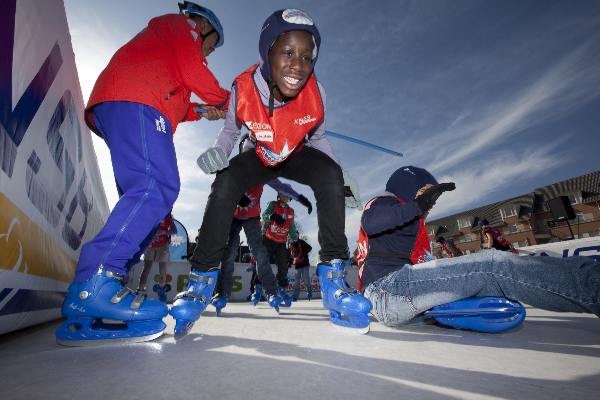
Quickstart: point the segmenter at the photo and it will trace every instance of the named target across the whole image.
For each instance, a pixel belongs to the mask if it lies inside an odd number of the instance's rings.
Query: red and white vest
[[[414,246],[411,252],[410,260],[413,265],[428,261],[428,257],[431,253],[431,248],[425,224],[425,218],[421,216],[419,219],[419,228]],[[361,226],[359,230],[358,243],[358,253],[356,257],[358,268],[358,276],[357,289],[362,290],[362,284],[361,280],[363,271],[365,266],[365,261],[368,255],[369,249],[369,238],[368,236]],[[374,201],[380,198],[389,196],[379,196],[372,199],[365,205],[364,210],[368,209]],[[402,198],[395,196],[392,197],[401,204],[407,203]]]
[[[285,224],[280,225],[273,221],[270,221],[265,231],[265,236],[269,239],[277,243],[286,243],[290,229],[292,223],[294,219],[294,211],[292,207],[282,207],[279,202],[275,202],[274,209],[274,213],[278,214],[284,218],[285,218]]]
[[[261,216],[260,215],[261,209],[260,202],[264,186],[265,185],[260,185],[247,191],[245,194],[250,200],[250,204],[245,207],[237,206],[234,212],[234,217],[241,219],[247,219]]]
[[[491,233],[493,240],[492,247],[501,250],[506,251],[510,251],[514,253],[518,253],[506,238],[502,234],[498,229],[487,226],[482,229],[482,234]]]
[[[237,99],[236,100],[236,118],[250,130],[250,134],[256,143],[256,151],[264,166],[275,166],[287,159],[291,154],[303,147],[305,137],[314,131],[322,122],[324,118],[324,109],[317,82],[312,73],[298,95],[283,107],[275,108],[272,117],[269,116],[268,107],[264,106],[253,79],[254,72],[258,66],[254,65],[236,78],[235,82]]]

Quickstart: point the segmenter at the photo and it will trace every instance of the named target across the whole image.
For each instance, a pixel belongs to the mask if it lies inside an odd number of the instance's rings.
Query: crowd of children
[[[167,312],[175,319],[175,338],[185,336],[212,300],[220,311],[231,291],[231,261],[243,226],[257,262],[257,272],[273,309],[285,304],[289,255],[287,247],[292,244],[294,264],[310,291],[310,281],[303,272],[309,247],[298,241],[289,192],[280,190],[277,201],[271,202],[262,214],[262,236],[258,233],[262,185],[282,177],[311,187],[316,200],[320,260],[317,269],[323,304],[333,325],[362,333],[369,332],[370,312],[384,324],[395,326],[441,305],[476,296],[506,298],[557,311],[590,312],[600,315],[599,297],[600,266],[591,259],[520,258],[509,253],[493,251],[432,261],[424,219],[443,192],[455,189],[452,183],[439,184],[427,170],[406,165],[390,176],[385,193],[368,202],[362,215],[358,254],[360,293],[347,286],[344,274],[349,255],[345,230],[345,206],[361,207],[356,183],[340,166],[325,135],[325,92],[313,73],[320,51],[321,37],[315,21],[305,12],[294,8],[275,11],[264,22],[259,37],[259,61],[237,76],[230,91],[222,88],[206,65],[206,57],[224,43],[224,32],[218,18],[209,9],[184,0],[179,15],[171,14],[152,19],[143,31],[117,51],[97,81],[86,109],[86,122],[109,146],[120,198],[102,231],[82,248],[75,278],[62,305],[66,320],[56,333],[58,341],[68,345],[84,345],[94,340],[150,340],[163,333]],[[172,137],[179,123],[201,119],[226,120],[213,146],[202,153],[197,162],[204,172],[216,174],[193,253],[189,258],[191,266],[187,287],[176,296],[170,309],[163,303],[138,297],[124,285],[125,276],[146,249],[160,223],[170,212],[181,188]],[[228,159],[244,128],[250,133],[238,155]],[[501,240],[483,225],[488,247],[499,247]],[[278,269],[275,283],[266,254],[274,255]],[[118,327],[99,325],[103,319],[123,321]],[[207,104],[200,107],[189,100],[193,92]],[[304,195],[295,199],[312,210]],[[255,202],[253,207],[253,214],[239,214]]]

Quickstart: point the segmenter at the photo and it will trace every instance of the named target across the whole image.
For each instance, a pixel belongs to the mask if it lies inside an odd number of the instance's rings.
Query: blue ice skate
[[[279,315],[280,310],[279,309],[283,300],[282,297],[277,294],[273,294],[275,295],[269,295],[268,298],[268,303],[270,307],[272,307]]]
[[[171,285],[169,284],[162,286],[156,283],[153,287],[153,291],[157,294],[159,301],[166,304],[167,300],[166,293],[170,291],[171,289]]]
[[[187,289],[177,295],[171,308],[170,313],[176,321],[175,330],[175,339],[183,338],[187,334],[201,314],[206,308],[212,296],[217,281],[219,270],[213,270],[206,272],[202,272],[192,268],[189,276]]]
[[[292,296],[286,293],[285,288],[283,287],[278,287],[278,293],[281,298],[281,301],[280,306],[283,307],[291,307],[293,301]]]
[[[343,260],[331,260],[333,261],[320,263],[317,267],[317,272],[319,279],[323,304],[324,307],[329,310],[329,318],[334,327],[350,333],[366,334],[369,331],[370,323],[369,313],[372,308],[371,302],[355,290],[351,289],[345,279]]]
[[[263,296],[263,291],[262,284],[256,284],[254,287],[254,292],[252,293],[250,301],[252,302],[255,307],[261,300],[262,294]]]
[[[215,307],[216,311],[216,315],[220,317],[221,311],[224,307],[225,308],[228,301],[228,297],[227,296],[215,295],[210,303]]]
[[[424,316],[434,318],[438,323],[456,328],[489,333],[500,333],[513,329],[522,324],[525,319],[526,313],[525,309],[519,302],[510,300],[502,297],[472,297],[469,298],[437,306],[426,312]]]
[[[166,327],[162,319],[167,315],[168,311],[165,305],[154,300],[146,300],[143,292],[136,295],[128,288],[123,285],[124,277],[110,271],[106,271],[101,267],[98,272],[83,283],[74,282],[70,285],[62,307],[62,313],[66,319],[57,330],[55,334],[58,343],[67,346],[89,346],[117,342],[138,342],[151,340],[160,336]]]

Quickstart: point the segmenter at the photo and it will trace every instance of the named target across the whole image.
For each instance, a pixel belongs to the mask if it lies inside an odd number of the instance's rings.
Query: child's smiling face
[[[312,60],[314,43],[311,34],[305,31],[290,31],[281,35],[274,44],[269,53],[269,60],[271,67],[272,78],[277,88],[274,92],[274,97],[281,102],[297,96],[309,77],[313,66]]]

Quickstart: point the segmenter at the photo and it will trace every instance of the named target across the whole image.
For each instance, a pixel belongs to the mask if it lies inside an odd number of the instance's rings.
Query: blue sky
[[[419,1],[202,1],[218,15],[225,29],[225,45],[208,58],[209,65],[224,87],[229,87],[234,77],[258,60],[258,35],[264,19],[276,9],[291,7],[302,8],[314,17],[324,40],[315,72],[327,91],[327,128],[403,152],[406,157],[398,158],[331,138],[336,155],[359,183],[363,202],[383,191],[389,175],[400,166],[411,164],[427,168],[440,180],[451,180],[457,183],[457,190],[441,198],[429,218],[436,218],[529,192],[533,188],[600,169],[600,1],[510,1],[423,0]],[[116,50],[142,29],[153,16],[177,11],[177,2],[164,0],[118,1],[64,0],[84,98],[88,98],[96,78]],[[179,125],[175,141],[182,181],[182,190],[173,212],[185,225],[193,238],[201,220],[213,176],[203,175],[194,163],[198,155],[212,144],[222,124],[203,121]],[[94,141],[110,206],[117,200],[108,152],[101,141]],[[297,220],[313,247],[318,249],[316,215],[310,215],[296,202]],[[360,222],[360,211],[347,210],[346,231],[352,251]],[[294,183],[295,188],[315,202],[309,187]],[[263,204],[275,197],[273,190],[265,189]]]

